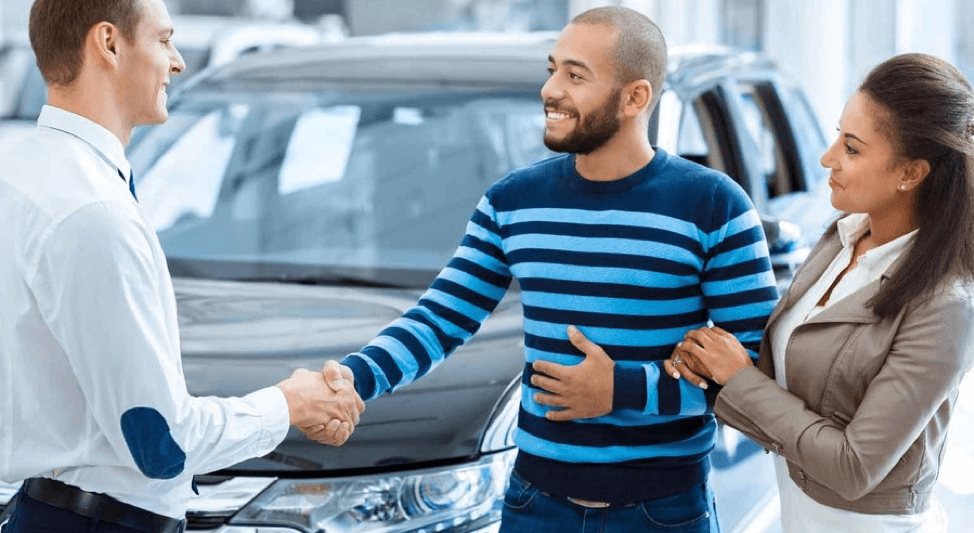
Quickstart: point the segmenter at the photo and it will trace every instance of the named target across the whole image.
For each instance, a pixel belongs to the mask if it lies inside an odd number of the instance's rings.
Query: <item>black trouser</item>
[[[159,516],[143,510],[129,506],[103,495],[97,495],[107,501],[106,505],[90,505],[81,510],[85,515],[38,500],[26,494],[26,485],[11,502],[15,507],[8,523],[3,526],[1,533],[61,532],[66,533],[158,533],[159,528],[140,523],[140,512],[153,517]],[[180,523],[163,529],[168,533],[180,532],[183,528]],[[134,514],[125,514],[119,511],[119,505],[136,510]],[[79,489],[65,485],[68,490],[78,491]],[[119,521],[129,525],[121,525]]]

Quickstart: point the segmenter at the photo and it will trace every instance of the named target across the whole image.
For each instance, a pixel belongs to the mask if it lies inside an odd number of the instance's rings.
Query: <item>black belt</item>
[[[87,492],[73,486],[45,478],[31,478],[24,481],[23,488],[26,495],[36,500],[58,508],[66,510],[90,519],[95,518],[147,533],[183,533],[186,521],[160,515],[125,503],[103,494]]]

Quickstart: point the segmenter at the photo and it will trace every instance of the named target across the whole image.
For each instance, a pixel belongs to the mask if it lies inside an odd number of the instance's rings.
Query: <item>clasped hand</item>
[[[327,361],[320,373],[298,368],[289,378],[276,385],[285,393],[290,413],[290,423],[295,426],[310,439],[323,444],[339,446],[345,443],[353,432],[365,407],[364,403],[354,388],[354,377],[350,369],[333,361]]]
[[[682,377],[694,384],[703,387],[706,383],[704,378],[709,379],[720,385],[724,385],[731,378],[746,367],[753,365],[751,357],[735,336],[716,326],[711,328],[705,327],[689,331],[685,336],[684,340],[676,345],[669,359],[664,362],[664,370],[671,376],[677,379]]]
[[[533,399],[539,404],[558,408],[546,412],[546,418],[553,421],[564,421],[583,418],[593,418],[611,413],[613,408],[615,363],[603,348],[589,340],[575,326],[568,326],[568,337],[572,344],[586,356],[578,365],[565,365],[539,360],[531,364],[535,373],[530,380],[532,385],[543,390],[533,395]],[[677,379],[682,377],[702,389],[707,389],[707,378],[722,385],[742,369],[753,364],[748,352],[733,335],[718,327],[705,328],[688,331],[683,342],[677,344],[669,358],[662,363],[666,373]]]

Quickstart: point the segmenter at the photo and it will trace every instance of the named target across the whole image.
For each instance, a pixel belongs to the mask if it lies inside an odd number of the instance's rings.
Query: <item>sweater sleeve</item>
[[[725,183],[714,190],[713,230],[705,237],[706,262],[701,277],[701,287],[709,317],[714,324],[734,335],[748,351],[753,359],[757,358],[764,327],[778,300],[778,294],[767,243],[759,215],[744,192],[735,183]]]
[[[745,192],[729,179],[721,179],[715,186],[709,206],[709,219],[698,228],[704,260],[699,276],[706,314],[711,322],[734,335],[756,360],[764,326],[779,299],[767,244],[759,216]],[[677,380],[666,374],[662,361],[654,361],[635,368],[624,368],[617,365],[614,378],[614,409],[636,409],[650,415],[700,415],[710,411],[715,401],[716,389],[705,391],[683,379]]]
[[[502,250],[500,232],[495,211],[486,195],[470,219],[464,237],[449,263],[439,274],[417,304],[391,323],[360,351],[346,356],[341,363],[350,367],[355,377],[355,386],[362,399],[370,400],[383,393],[391,392],[425,375],[458,347],[470,339],[505,295],[512,277]]]

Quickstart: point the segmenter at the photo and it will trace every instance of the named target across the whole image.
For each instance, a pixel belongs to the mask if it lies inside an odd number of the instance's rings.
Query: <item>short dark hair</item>
[[[36,0],[30,10],[29,23],[29,36],[39,69],[48,85],[68,85],[76,79],[82,67],[84,42],[89,30],[98,23],[108,22],[117,27],[124,38],[132,41],[142,10],[142,0]]]
[[[615,50],[615,77],[620,86],[643,78],[650,83],[653,93],[649,109],[654,109],[661,95],[667,66],[667,46],[661,30],[651,19],[635,10],[619,6],[603,6],[583,12],[572,19],[571,24],[604,24],[616,28],[618,35]]]
[[[935,289],[951,278],[974,279],[974,133],[974,91],[968,80],[953,66],[944,60],[926,54],[910,53],[895,56],[879,64],[867,76],[858,89],[880,108],[875,118],[894,148],[894,161],[925,160],[930,164],[930,172],[918,187],[913,212],[919,231],[904,260],[883,286],[871,304],[876,315],[885,316],[896,313],[905,305]]]

